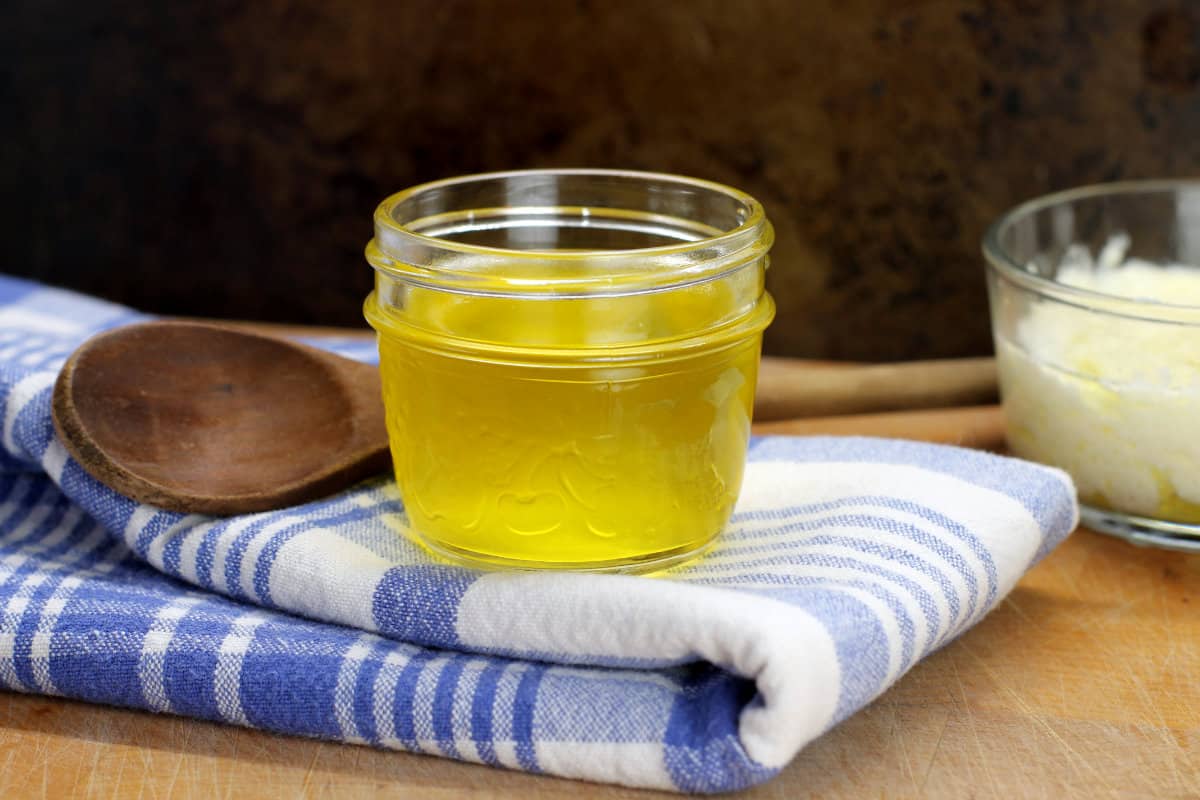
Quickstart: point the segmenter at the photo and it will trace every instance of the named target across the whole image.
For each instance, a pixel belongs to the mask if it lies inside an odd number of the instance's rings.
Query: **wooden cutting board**
[[[1029,573],[1007,599],[979,625],[921,663],[870,706],[809,746],[773,781],[737,796],[749,798],[968,798],[1075,797],[1099,798],[1200,797],[1200,557],[1138,548],[1082,529]],[[169,798],[400,797],[645,798],[670,795],[525,775],[427,757],[280,736],[192,720],[0,692],[0,798],[123,797]],[[986,446],[996,445],[1000,418],[995,408],[980,408],[803,422],[804,432],[892,434]]]

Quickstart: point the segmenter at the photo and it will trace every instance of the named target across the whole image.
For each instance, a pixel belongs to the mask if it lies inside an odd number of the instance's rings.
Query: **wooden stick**
[[[949,444],[996,451],[1004,449],[1005,443],[1003,413],[998,405],[903,411],[878,414],[848,415],[755,423],[753,429],[755,434],[814,435],[857,435],[908,439]]]
[[[991,358],[969,358],[871,365],[764,356],[760,367],[754,412],[755,420],[761,422],[925,408],[935,408],[994,403],[997,398],[995,361]],[[372,330],[238,321],[220,321],[231,326],[275,335],[308,337],[335,336],[367,340],[375,336]]]
[[[755,401],[755,420],[764,421],[922,408],[937,408],[995,403],[998,397],[996,367],[993,358],[969,358],[859,366],[821,367],[785,358],[763,357]]]

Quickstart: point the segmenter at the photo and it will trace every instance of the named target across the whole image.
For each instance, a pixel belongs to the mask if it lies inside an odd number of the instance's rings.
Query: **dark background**
[[[1143,2],[977,2],[617,0],[366,0],[144,3],[28,0],[9,5],[0,34],[0,107],[6,127],[2,150],[4,271],[105,296],[152,312],[361,325],[360,306],[372,280],[362,256],[374,207],[383,196],[413,183],[470,171],[557,165],[626,167],[685,173],[733,184],[763,199],[779,233],[770,282],[781,312],[767,339],[769,350],[797,355],[880,360],[987,352],[990,348],[979,238],[987,222],[1013,203],[1053,189],[1124,177],[1200,175],[1200,4]]]

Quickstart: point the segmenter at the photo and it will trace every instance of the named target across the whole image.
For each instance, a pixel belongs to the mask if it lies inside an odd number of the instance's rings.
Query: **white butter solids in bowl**
[[[1178,228],[1200,192],[1191,182],[1158,182],[1076,190],[1022,206],[993,226],[983,246],[988,259],[993,328],[1010,449],[1018,456],[1064,468],[1075,480],[1087,525],[1137,541],[1200,551],[1200,265],[1200,253],[1186,252],[1196,237],[1157,228]],[[1145,213],[1155,205],[1161,214]]]

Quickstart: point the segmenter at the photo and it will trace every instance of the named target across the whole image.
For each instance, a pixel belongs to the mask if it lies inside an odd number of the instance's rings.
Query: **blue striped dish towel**
[[[917,443],[867,439],[763,437],[752,441],[743,494],[727,532],[707,557],[654,578],[596,574],[482,573],[435,562],[405,537],[406,516],[393,482],[383,476],[339,495],[283,511],[221,519],[159,511],[118,496],[83,473],[54,438],[49,397],[60,363],[89,333],[142,318],[121,306],[0,276],[0,684],[11,690],[69,697],[597,781],[700,793],[737,789],[772,777],[807,743],[872,700],[922,658],[982,619],[1029,567],[1072,531],[1078,518],[1072,485],[1062,472],[979,452]],[[323,345],[368,360],[374,348],[347,339]]]

